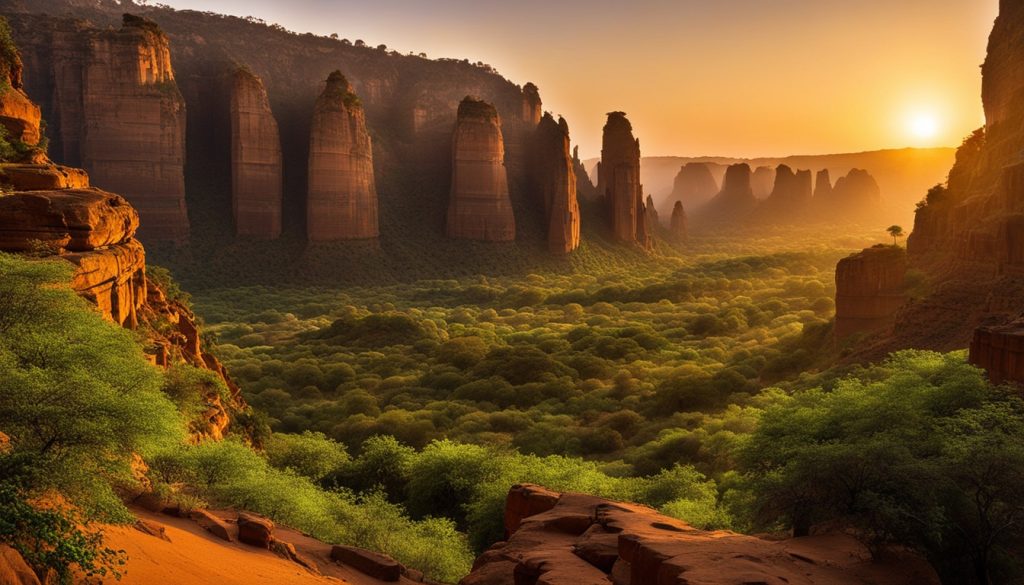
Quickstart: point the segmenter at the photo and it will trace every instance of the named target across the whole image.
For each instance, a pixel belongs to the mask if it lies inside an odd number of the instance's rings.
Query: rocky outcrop
[[[650,248],[649,235],[651,231],[647,224],[640,173],[640,142],[634,137],[631,125],[624,112],[613,112],[608,115],[603,131],[602,154],[599,172],[598,190],[604,198],[609,227],[614,241],[638,244],[646,248]]]
[[[670,199],[682,202],[684,206],[694,209],[704,204],[715,196],[720,190],[707,164],[701,163],[687,163],[681,167],[674,180],[673,188]]]
[[[527,83],[523,88],[522,93],[523,97],[522,112],[522,122],[529,127],[535,127],[541,122],[542,116],[542,103],[538,87],[532,83]]]
[[[0,51],[0,111],[0,124],[6,132],[6,140],[20,142],[23,146],[32,147],[39,144],[41,137],[40,125],[41,121],[40,108],[28,98],[24,90],[22,73],[23,67],[21,58],[17,51],[10,50]],[[2,33],[9,36],[10,32],[7,24],[4,20],[0,25]]]
[[[89,39],[89,52],[83,75],[83,133],[81,159],[94,184],[120,193],[137,208],[143,221],[142,236],[147,239],[183,242],[188,236],[189,222],[186,208],[184,178],[185,146],[185,103],[175,81],[167,38],[153,22],[126,15],[121,30],[95,31]]]
[[[727,170],[721,191],[710,201],[698,210],[697,215],[701,221],[712,223],[739,223],[746,220],[757,205],[757,201],[752,190],[750,165],[744,163],[729,166]]]
[[[574,162],[570,155],[569,127],[563,118],[556,122],[550,114],[545,114],[539,123],[535,137],[533,171],[537,195],[544,211],[548,248],[552,254],[566,254],[576,249],[580,242],[580,212],[577,196],[577,179]]]
[[[0,546],[0,583],[7,585],[40,585],[40,581],[31,568],[25,561],[19,552],[13,548],[4,544]]]
[[[976,328],[969,350],[969,362],[987,371],[990,381],[994,384],[1012,383],[1024,385],[1024,320],[1018,320],[1007,325]]]
[[[282,154],[278,126],[270,107],[268,96],[261,79],[248,70],[241,67],[233,76],[230,106],[232,141],[232,204],[236,233],[240,236],[268,239],[275,239],[281,234],[282,208]]]
[[[520,585],[526,583],[553,585],[650,585],[691,583],[705,585],[771,584],[836,585],[938,585],[938,578],[924,560],[903,553],[885,563],[873,563],[867,550],[848,535],[824,535],[798,539],[770,541],[734,533],[702,531],[646,507],[572,493],[559,494],[537,486],[521,485],[513,487],[508,495],[505,518],[507,541],[495,544],[477,559],[471,572],[459,585]]]
[[[677,242],[686,242],[688,239],[688,219],[683,205],[681,201],[676,201],[674,205],[671,217],[670,228],[669,232],[672,239]]]
[[[516,224],[511,202],[505,165],[505,152],[501,121],[493,105],[468,96],[460,105],[452,142],[452,177],[446,229],[448,237],[495,242],[514,241],[516,232]]]
[[[833,191],[833,187],[829,169],[823,169],[817,172],[815,183],[813,197],[815,202],[826,201],[830,199]]]
[[[644,206],[646,217],[646,225],[652,232],[656,232],[660,225],[660,219],[659,214],[655,206],[652,195],[648,195]]]
[[[766,198],[771,194],[775,184],[776,178],[776,169],[766,166],[759,166],[754,171],[752,175],[751,184],[755,198],[761,200]]]
[[[321,241],[376,238],[379,234],[378,219],[378,204],[374,175],[371,139],[367,128],[365,115],[359,98],[353,93],[351,85],[340,71],[334,71],[328,78],[325,88],[317,100],[314,112],[310,141],[307,210],[307,234],[310,241]]]
[[[810,171],[804,170],[795,171],[786,165],[779,165],[776,170],[775,177],[775,182],[771,195],[760,203],[757,212],[758,220],[776,223],[790,223],[802,221],[809,214],[813,193],[812,175]]]
[[[892,328],[897,312],[907,301],[904,282],[907,270],[907,258],[905,250],[900,247],[879,245],[841,260],[836,268],[835,335],[839,341],[856,334],[869,333],[885,333]]]

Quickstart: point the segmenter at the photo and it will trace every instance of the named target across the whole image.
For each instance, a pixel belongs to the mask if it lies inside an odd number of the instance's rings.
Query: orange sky
[[[598,156],[605,112],[626,110],[641,140],[643,155],[773,156],[857,151],[906,146],[957,145],[966,134],[983,124],[980,96],[980,65],[984,59],[987,35],[998,10],[997,0],[352,0],[162,0],[173,6],[260,17],[300,32],[331,33],[397,49],[488,62],[516,83],[536,82],[547,109],[566,116],[582,157]],[[915,120],[926,127],[934,123],[936,135],[925,139],[911,131]]]

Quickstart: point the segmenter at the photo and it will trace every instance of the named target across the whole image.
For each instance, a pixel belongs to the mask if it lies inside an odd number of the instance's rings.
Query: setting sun
[[[927,113],[919,113],[912,116],[908,121],[908,126],[910,133],[915,139],[922,140],[930,140],[935,138],[939,133],[939,123],[937,119],[933,114]]]

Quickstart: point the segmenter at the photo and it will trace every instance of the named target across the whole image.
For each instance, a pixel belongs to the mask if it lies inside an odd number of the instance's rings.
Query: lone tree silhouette
[[[903,237],[904,233],[903,228],[898,225],[892,225],[886,230],[891,237],[892,235],[894,242],[894,246],[898,244],[898,238]]]

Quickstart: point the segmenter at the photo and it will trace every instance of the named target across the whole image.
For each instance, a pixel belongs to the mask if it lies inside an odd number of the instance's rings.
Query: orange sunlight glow
[[[930,141],[938,136],[940,128],[939,122],[935,115],[931,113],[921,112],[913,115],[908,121],[908,128],[912,137],[920,141]]]

